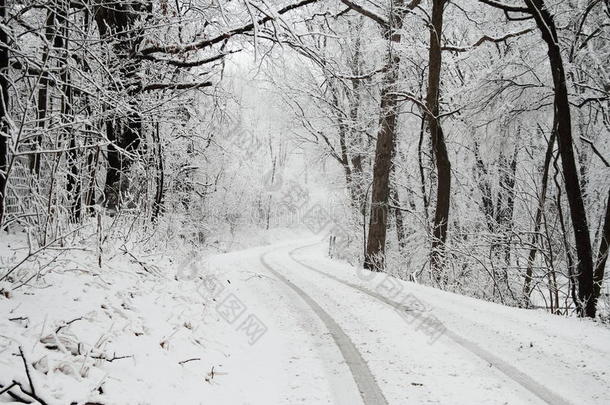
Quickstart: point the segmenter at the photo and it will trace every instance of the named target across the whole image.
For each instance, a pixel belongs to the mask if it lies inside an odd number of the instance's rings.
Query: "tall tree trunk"
[[[350,196],[351,203],[354,208],[359,209],[359,199],[357,189],[354,180],[348,152],[347,138],[348,132],[348,127],[343,116],[339,113],[337,113],[337,121],[339,140],[339,150],[340,154],[337,159],[344,169],[344,172],[346,183]],[[329,89],[331,93],[332,102],[334,107],[337,112],[341,111],[341,107],[339,101],[339,89],[336,82],[331,77],[327,78],[329,85]]]
[[[401,37],[398,31],[402,28],[404,17],[404,0],[399,0],[394,4],[394,8],[390,14],[389,28],[386,35],[389,40],[386,65],[387,69],[385,75],[381,94],[380,121],[380,128],[377,136],[370,211],[369,226],[364,267],[371,270],[380,271],[385,267],[384,261],[387,227],[387,219],[389,195],[389,180],[392,163],[391,164],[398,112],[397,84],[399,71],[400,57],[393,46],[400,43]]]
[[[97,172],[99,161],[100,151],[100,147],[96,146],[93,150],[89,149],[87,157],[87,163],[88,183],[86,186],[85,202],[84,203],[88,214],[94,214],[95,210],[94,206],[96,198],[96,182]]]
[[[122,84],[122,89],[139,88],[139,73],[140,61],[131,57],[143,39],[141,30],[133,28],[138,19],[143,15],[149,15],[152,11],[152,2],[145,0],[140,1],[111,4],[100,3],[95,10],[95,19],[102,39],[113,44],[115,56],[120,65],[118,69],[120,78],[116,81]],[[106,122],[106,132],[108,140],[112,143],[108,146],[108,165],[105,186],[106,208],[117,209],[121,200],[121,190],[124,186],[121,176],[131,165],[133,158],[129,156],[124,156],[120,149],[124,150],[131,155],[135,152],[139,152],[142,132],[142,118],[134,95],[127,92],[127,96],[133,97],[129,102],[129,110],[123,115],[114,117]]]
[[[429,226],[429,201],[426,187],[426,183],[423,156],[423,144],[424,140],[425,130],[426,115],[424,114],[421,120],[419,137],[418,144],[418,163],[420,182],[420,187],[422,195],[422,199],[424,214],[426,232],[428,232]]]
[[[78,146],[76,136],[76,132],[74,128],[71,128],[69,132],[70,141],[69,145],[68,162],[69,169],[68,176],[67,191],[68,195],[71,221],[75,223],[80,222],[82,214],[81,180],[80,175]]]
[[[70,5],[68,0],[62,0],[58,14],[59,25],[61,23],[63,57],[62,58],[62,72],[60,76],[62,84],[62,119],[65,130],[65,138],[69,140],[69,145],[67,157],[68,170],[66,187],[70,218],[71,222],[79,222],[81,218],[81,192],[78,148],[76,136],[75,120],[73,108],[73,96],[70,72],[69,57],[70,59],[69,40],[69,35],[70,31],[68,19]]]
[[[510,160],[503,154],[500,157],[500,171],[499,187],[497,203],[496,221],[502,231],[504,231],[512,229],[514,205],[514,196],[515,178],[518,152],[517,145],[515,145],[515,149]]]
[[[93,146],[97,143],[96,136],[87,135],[85,138],[85,144],[87,147],[85,151],[86,159],[86,178],[84,175],[81,180],[84,188],[84,204],[85,212],[91,216],[96,212],[94,205],[96,201],[96,181],[98,170],[99,160],[101,149],[99,145]],[[83,24],[85,33],[89,31],[91,23],[91,14],[89,8],[83,8]],[[90,119],[93,115],[92,105],[90,96],[85,94],[83,98],[83,109],[87,114]],[[99,130],[103,130],[103,123],[96,119],[94,124],[88,123],[85,124],[85,132],[92,135],[94,127]],[[80,67],[87,73],[91,73],[89,65],[84,63],[84,56]]]
[[[357,203],[357,207],[361,215],[365,214],[365,183],[363,165],[363,148],[362,135],[359,121],[360,117],[362,82],[359,78],[362,74],[362,68],[361,31],[362,23],[360,20],[355,28],[348,22],[350,29],[356,30],[355,35],[354,54],[351,66],[352,75],[356,78],[351,81],[351,96],[349,97],[350,109],[349,114],[350,120],[349,131],[348,148],[351,164],[351,179],[353,183],[353,191]]]
[[[578,262],[578,296],[583,306],[582,316],[595,317],[597,302],[594,292],[594,278],[593,255],[585,207],[573,150],[573,141],[571,125],[570,108],[566,83],[566,77],[554,19],[547,8],[543,0],[524,0],[535,20],[544,40],[547,44],[549,60],[555,89],[554,105],[555,109],[557,138],[562,162],[562,168],[573,228]]]
[[[514,227],[513,219],[514,215],[515,191],[515,180],[518,152],[518,138],[510,161],[504,154],[501,155],[499,189],[497,203],[496,221],[499,227],[500,235],[499,247],[503,255],[504,264],[501,275],[501,280],[506,286],[513,299],[514,297],[510,286],[508,274],[511,262],[511,245],[510,247],[511,234]]]
[[[61,44],[56,43],[60,40],[55,27],[55,18],[56,10],[48,10],[45,25],[45,36],[46,42],[44,46],[42,57],[42,69],[38,91],[37,104],[37,126],[41,133],[34,138],[33,145],[34,151],[40,151],[43,137],[47,123],[46,118],[48,106],[48,95],[49,77],[47,64],[49,63],[50,52],[49,48],[50,44],[55,44],[56,48],[61,49]],[[36,178],[40,172],[40,166],[42,157],[40,153],[34,153],[30,159],[30,170]]]
[[[121,171],[121,163],[120,154],[117,148],[116,143],[118,142],[117,138],[116,121],[112,120],[107,120],[105,124],[106,137],[109,142],[107,149],[107,168],[104,187],[104,203],[106,207],[113,208],[118,207],[120,196],[120,191],[119,187]]]
[[[604,279],[605,268],[609,254],[610,244],[610,189],[608,192],[608,197],[606,203],[606,209],[601,233],[599,249],[595,265],[594,282],[594,298],[597,300],[600,296],[602,284]],[[594,147],[594,150],[598,156],[603,162],[606,168],[610,168],[610,164]]]
[[[403,214],[401,208],[401,202],[397,187],[396,181],[391,186],[391,199],[395,207],[393,209],[395,220],[396,231],[398,243],[401,251],[405,249],[406,245],[406,238],[404,226],[404,221]]]
[[[390,185],[391,201],[394,206],[393,210],[397,237],[400,252],[404,250],[406,246],[406,238],[404,226],[404,221],[400,196],[398,189],[398,179],[396,174],[396,170],[398,154],[398,139],[394,138],[395,144],[392,151],[392,165],[391,172],[392,180]]]
[[[3,21],[0,25],[0,119],[0,227],[3,223],[5,211],[8,169],[8,151],[9,139],[8,108],[9,99],[8,88],[9,60],[8,39],[7,27],[4,24],[7,14],[6,5],[6,0],[0,0],[0,21]]]
[[[482,209],[488,229],[490,233],[495,233],[496,229],[496,224],[494,221],[494,206],[492,194],[492,190],[489,178],[489,174],[487,168],[480,155],[479,143],[475,140],[474,144],[475,164],[475,171],[479,190],[481,194]]]
[[[445,0],[433,0],[431,25],[430,31],[428,87],[426,102],[428,120],[431,136],[433,150],[435,157],[438,178],[435,214],[434,219],[431,259],[432,272],[437,281],[441,281],[441,276],[444,259],[444,253],[447,233],[450,203],[451,179],[451,168],[443,132],[439,120],[439,101],[440,77],[442,62],[442,54],[441,47],[443,23],[443,19]]]
[[[605,269],[609,253],[610,243],[610,191],[609,189],[606,205],[606,209],[600,244],[596,262],[594,277],[594,300],[599,298],[604,277]]]
[[[164,189],[164,170],[163,151],[160,136],[160,125],[157,121],[155,125],[155,130],[153,133],[155,138],[154,140],[157,146],[156,151],[156,164],[157,168],[156,179],[156,191],[152,217],[155,221],[163,211]]]

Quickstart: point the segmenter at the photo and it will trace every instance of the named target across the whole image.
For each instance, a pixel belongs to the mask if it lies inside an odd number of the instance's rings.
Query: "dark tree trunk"
[[[494,206],[491,185],[489,179],[489,174],[487,168],[480,155],[479,145],[477,141],[474,142],[475,162],[475,170],[478,188],[481,193],[482,210],[485,218],[488,229],[491,233],[495,233],[494,212]]]
[[[0,117],[0,227],[3,223],[5,211],[8,168],[9,164],[8,153],[9,133],[8,116],[8,105],[9,101],[8,86],[9,63],[8,36],[5,25],[1,24],[0,27]],[[0,0],[0,20],[4,22],[7,15],[6,4],[6,0]]]
[[[104,189],[104,202],[107,207],[117,207],[118,205],[120,192],[120,185],[121,161],[119,152],[116,147],[117,139],[114,121],[108,120],[105,125],[106,127],[106,136],[109,142],[110,142],[107,148],[107,168]]]
[[[396,231],[398,243],[401,251],[405,249],[406,245],[406,238],[404,226],[404,221],[403,214],[401,208],[401,202],[396,183],[394,182],[391,187],[391,197],[392,201],[395,206],[393,209],[395,220]]]
[[[61,80],[63,84],[62,89],[62,120],[65,128],[65,139],[69,139],[69,145],[67,157],[68,171],[66,188],[70,218],[71,222],[79,222],[81,218],[81,192],[78,148],[76,136],[76,130],[73,126],[74,121],[73,104],[73,95],[71,82],[69,60],[70,56],[69,43],[69,29],[68,25],[69,1],[63,0],[58,11],[58,21],[61,26],[61,39],[63,52]]]
[[[431,25],[430,31],[428,89],[426,102],[428,119],[437,171],[437,190],[435,214],[434,218],[431,260],[432,271],[436,280],[440,282],[444,258],[444,253],[447,233],[450,203],[451,179],[451,168],[443,132],[439,120],[439,101],[440,77],[442,62],[441,40],[442,40],[443,19],[445,0],[433,0]]]
[[[86,187],[85,204],[86,209],[88,214],[94,214],[95,212],[94,205],[96,201],[96,181],[98,164],[99,164],[100,147],[96,146],[94,150],[89,150],[87,157],[87,161],[88,183]]]
[[[395,136],[394,143],[395,141],[392,152],[392,167],[391,169],[392,181],[390,185],[391,201],[394,206],[392,210],[394,214],[396,231],[398,244],[401,252],[406,248],[406,239],[403,214],[400,196],[398,188],[398,179],[396,173],[398,149],[398,140]]]
[[[70,138],[68,160],[69,170],[67,188],[68,196],[70,203],[70,216],[72,223],[80,222],[82,213],[81,183],[80,179],[79,158],[78,147],[74,130],[73,128],[69,133]]]
[[[424,216],[426,228],[426,232],[428,231],[429,223],[429,201],[427,193],[423,157],[423,144],[425,132],[425,127],[426,117],[424,113],[421,120],[420,131],[418,143],[418,160],[420,183],[420,187],[422,195],[422,200],[424,212]]]
[[[164,189],[164,176],[163,151],[160,137],[159,122],[157,122],[154,133],[156,146],[156,158],[157,171],[156,182],[156,189],[155,200],[153,208],[153,213],[152,217],[155,221],[163,211]]]
[[[340,113],[337,113],[337,121],[339,140],[339,152],[340,154],[337,159],[343,168],[347,187],[350,195],[351,203],[354,208],[359,209],[359,201],[352,173],[348,151],[347,141],[348,127]],[[336,111],[341,111],[341,107],[339,101],[339,90],[337,86],[337,83],[330,78],[328,78],[329,84],[329,89],[332,95],[332,99],[333,105]]]
[[[578,263],[578,296],[583,306],[582,316],[595,317],[596,312],[597,298],[594,293],[594,279],[593,256],[588,224],[584,202],[574,155],[569,101],[563,62],[554,20],[543,0],[525,0],[528,7],[534,18],[548,48],[548,53],[555,91],[554,105],[555,109],[557,138],[561,157],[563,174],[573,227]]]
[[[404,18],[403,1],[397,1],[395,6],[398,10],[391,14],[388,30],[386,35],[389,40],[389,46],[386,65],[387,69],[383,82],[383,88],[381,93],[380,122],[380,128],[377,136],[370,210],[369,226],[364,267],[371,270],[381,271],[385,266],[384,262],[387,226],[387,219],[390,186],[389,182],[396,129],[398,110],[397,83],[398,79],[400,60],[397,50],[393,49],[393,45],[400,43],[401,38],[398,32],[402,27]]]
[[[500,171],[499,187],[497,203],[496,222],[503,232],[512,229],[513,225],[514,197],[515,191],[514,192],[517,157],[517,148],[515,145],[515,150],[510,161],[502,154],[500,157]]]
[[[132,56],[142,40],[142,31],[132,28],[142,14],[149,15],[152,11],[152,3],[144,0],[135,2],[116,3],[111,5],[99,4],[95,11],[95,19],[102,39],[113,44],[116,59],[120,65],[118,70],[120,78],[117,82],[121,83],[123,91],[130,88],[139,88],[139,80],[138,73],[141,63]],[[133,153],[139,152],[142,133],[142,118],[135,95],[127,93],[132,98],[129,103],[129,111],[106,122],[106,132],[108,140],[112,143],[108,146],[107,156],[108,164],[105,186],[105,206],[111,209],[117,209],[121,201],[121,190],[124,186],[121,181],[122,174],[129,169],[133,160]],[[123,154],[121,150],[125,150],[129,154]]]
[[[84,207],[86,211],[90,216],[94,215],[96,211],[94,206],[96,202],[96,181],[98,170],[99,160],[101,149],[99,145],[92,147],[97,142],[95,136],[86,136],[86,169],[87,177],[82,176],[82,181],[84,185]],[[91,14],[86,7],[83,11],[83,19],[84,31],[86,32],[90,29],[91,21]],[[84,102],[83,111],[86,111],[90,118],[92,115],[92,104],[89,95],[84,95],[83,102]],[[103,129],[103,125],[101,121],[96,120],[94,125],[89,123],[85,124],[86,134],[92,134],[94,126],[99,130]],[[87,73],[91,73],[90,66],[86,63],[81,63],[82,69]]]
[[[377,137],[375,161],[373,175],[372,196],[367,243],[367,254],[365,260],[364,267],[373,270],[380,270],[384,268],[383,258],[385,251],[389,189],[389,179],[391,164],[392,145],[394,140],[397,114],[397,101],[394,95],[397,71],[394,67],[389,69],[394,71],[386,75],[384,88],[382,95],[381,111],[382,109],[381,128]],[[396,55],[392,60],[392,64],[399,63],[399,59]]]
[[[42,57],[42,64],[43,68],[40,79],[37,102],[37,126],[42,133],[36,136],[33,141],[33,150],[40,151],[43,138],[43,134],[47,126],[46,117],[48,106],[48,95],[49,77],[47,69],[47,65],[49,61],[50,54],[50,50],[47,44],[55,44],[56,48],[60,49],[62,45],[57,43],[60,39],[56,32],[55,21],[55,10],[48,10],[45,25],[45,37],[46,41]],[[36,178],[40,172],[41,161],[42,157],[40,153],[34,153],[30,159],[30,170]]]
[[[142,152],[140,148],[142,127],[142,119],[134,104],[133,109],[126,117],[116,117],[115,120],[106,122],[106,132],[107,138],[110,143],[107,150],[107,158],[108,164],[105,183],[105,206],[111,209],[115,209],[120,206],[127,182],[123,177],[125,173],[131,166],[134,160],[133,156]]]
[[[600,296],[602,284],[604,279],[605,269],[609,253],[610,243],[610,190],[609,190],[606,204],[606,208],[603,227],[602,228],[600,244],[596,262],[594,277],[594,299],[597,300]]]

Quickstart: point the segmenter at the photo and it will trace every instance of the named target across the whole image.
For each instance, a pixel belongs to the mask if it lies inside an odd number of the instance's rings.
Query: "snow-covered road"
[[[332,336],[337,347],[340,351],[358,388],[361,397],[364,403],[369,404],[387,404],[386,400],[366,362],[359,351],[346,333],[337,323],[319,304],[300,288],[276,270],[265,260],[265,255],[261,255],[261,262],[265,268],[293,290],[302,298],[322,321]],[[336,393],[338,397],[342,394]]]
[[[236,295],[266,324],[267,332],[250,348],[244,346],[225,366],[232,375],[222,386],[245,379],[237,369],[247,356],[250,369],[265,369],[265,378],[253,378],[251,389],[246,388],[248,403],[335,403],[396,404],[419,403],[462,404],[610,404],[610,351],[607,344],[610,332],[588,321],[551,316],[545,313],[509,308],[401,281],[381,274],[371,273],[326,258],[324,245],[310,239],[243,251],[217,257],[216,267],[225,275],[235,271],[255,275],[234,284]],[[223,389],[219,385],[217,393],[222,396]]]
[[[610,329],[590,320],[552,316],[545,312],[511,308],[399,280],[383,273],[372,273],[327,257],[326,244],[312,238],[290,239],[294,233],[286,231],[265,241],[268,245],[202,258],[196,257],[174,267],[163,261],[145,264],[156,274],[140,271],[141,266],[122,254],[107,260],[102,269],[96,269],[96,255],[81,253],[72,259],[84,270],[49,273],[42,285],[25,288],[0,301],[0,384],[16,379],[28,385],[23,365],[29,363],[33,383],[49,404],[82,403],[126,404],[227,404],[231,405],[354,404],[610,404]],[[43,287],[47,285],[61,286],[61,290]]]

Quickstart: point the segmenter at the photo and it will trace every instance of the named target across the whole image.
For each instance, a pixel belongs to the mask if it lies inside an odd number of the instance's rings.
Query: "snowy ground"
[[[180,263],[157,257],[120,253],[106,258],[99,269],[94,251],[69,252],[72,258],[62,271],[53,271],[34,284],[11,291],[7,282],[2,285],[4,293],[0,298],[0,384],[6,387],[16,380],[27,391],[31,390],[19,351],[21,347],[37,395],[49,404],[83,403],[118,404],[384,404],[426,403],[453,404],[610,404],[610,330],[591,321],[553,316],[540,312],[509,308],[369,273],[326,258],[325,245],[312,238],[291,240],[282,232],[282,242]],[[11,391],[27,399],[16,386]],[[12,401],[4,392],[0,401]]]

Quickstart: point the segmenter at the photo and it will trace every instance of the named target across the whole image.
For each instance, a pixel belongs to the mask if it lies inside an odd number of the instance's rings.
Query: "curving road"
[[[543,401],[550,405],[570,405],[571,403],[542,385],[526,374],[497,356],[483,348],[474,342],[463,337],[448,329],[444,331],[445,336],[472,353],[474,355],[486,361],[492,366],[499,370],[515,382]],[[295,248],[289,251],[290,258],[299,265],[336,282],[340,283],[354,289],[362,292],[382,302],[399,311],[403,311],[408,312],[414,310],[404,304],[391,299],[370,289],[343,280],[304,262],[295,257],[295,253],[316,245],[318,243]],[[277,276],[282,278],[288,283],[293,284],[276,272],[272,270]],[[364,402],[373,404],[378,402],[368,402]],[[340,341],[336,342],[340,347]],[[337,327],[336,323],[332,321]]]
[[[398,297],[380,290],[379,278],[386,276],[376,273],[366,273],[353,267],[326,259],[319,242],[314,244],[289,244],[277,245],[259,255],[260,265],[275,279],[281,282],[274,287],[289,291],[293,301],[300,301],[300,310],[313,312],[329,333],[351,375],[360,400],[365,404],[439,403],[444,404],[541,404],[564,405],[582,403],[606,403],[608,383],[595,369],[577,370],[573,360],[582,355],[564,347],[577,341],[580,336],[572,331],[561,337],[548,332],[565,320],[543,314],[513,309],[431,289],[392,279],[411,296],[427,298],[426,311],[432,311],[442,319],[446,328],[442,337],[434,343],[414,324],[405,321],[414,309]],[[344,385],[336,388],[335,399],[348,396]],[[608,359],[608,351],[598,352],[600,365]],[[552,343],[545,347],[536,339],[547,340]],[[532,339],[527,346],[524,339]]]

